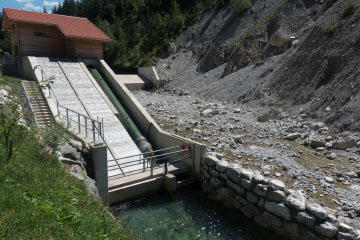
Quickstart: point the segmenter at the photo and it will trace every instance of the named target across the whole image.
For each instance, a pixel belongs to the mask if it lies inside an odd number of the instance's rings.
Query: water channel
[[[282,239],[277,236],[257,226],[238,212],[224,208],[201,193],[201,189],[194,186],[179,190],[177,193],[171,194],[167,192],[152,195],[148,197],[114,206],[115,213],[121,220],[131,228],[135,235],[136,239],[147,240],[186,240],[190,239],[209,240],[269,240]]]

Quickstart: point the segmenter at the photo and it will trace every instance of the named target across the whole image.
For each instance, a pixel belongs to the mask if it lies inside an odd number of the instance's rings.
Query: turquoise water
[[[191,187],[192,188],[183,189],[174,194],[170,194],[166,192],[159,193],[142,199],[121,204],[114,207],[117,216],[132,229],[135,234],[136,239],[159,240],[186,240],[190,239],[209,240],[228,240],[232,239],[241,240],[274,240],[279,238],[272,233],[258,227],[252,222],[248,220],[238,212],[224,208],[217,203],[204,196],[199,188]]]

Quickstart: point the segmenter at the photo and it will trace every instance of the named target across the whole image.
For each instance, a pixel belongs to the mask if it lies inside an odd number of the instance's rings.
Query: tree
[[[22,99],[18,95],[17,91],[9,88],[1,89],[0,96],[0,140],[4,143],[6,154],[7,161],[11,159],[13,155],[13,148],[14,144],[13,133],[17,131],[21,126],[17,123],[22,119],[23,115],[22,111],[21,106]]]

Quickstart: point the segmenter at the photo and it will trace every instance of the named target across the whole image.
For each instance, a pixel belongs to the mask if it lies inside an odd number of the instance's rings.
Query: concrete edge
[[[151,82],[152,82],[153,86],[154,89],[158,89],[160,85],[160,78],[159,78],[157,73],[155,67],[151,66],[153,67],[139,67],[138,70],[138,75],[139,75],[145,78]]]

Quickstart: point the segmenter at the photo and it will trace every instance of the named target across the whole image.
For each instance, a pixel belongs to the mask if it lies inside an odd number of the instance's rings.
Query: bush
[[[241,14],[251,7],[251,1],[249,0],[231,0],[231,2],[235,10],[238,14]]]
[[[339,13],[340,17],[344,19],[345,18],[351,15],[355,12],[358,7],[358,5],[357,5],[355,0],[348,0],[348,1],[344,7],[343,7]]]

